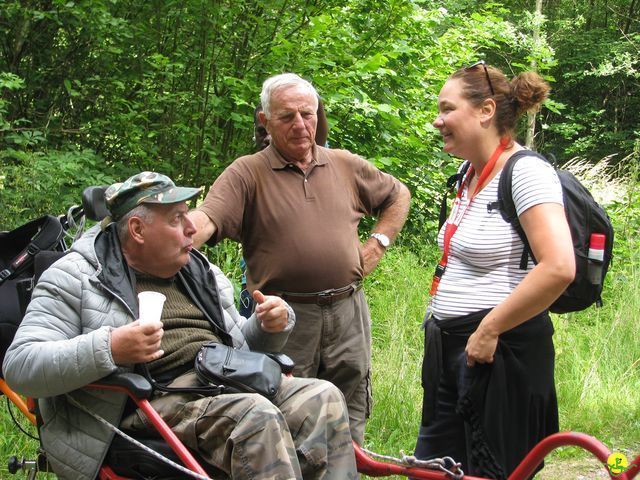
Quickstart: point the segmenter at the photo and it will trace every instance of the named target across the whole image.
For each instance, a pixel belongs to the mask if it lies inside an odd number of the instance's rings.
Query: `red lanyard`
[[[440,280],[446,269],[448,261],[451,240],[463,218],[471,203],[493,170],[498,159],[510,143],[510,138],[502,138],[499,144],[482,170],[480,177],[472,195],[469,197],[469,201],[465,207],[461,209],[461,198],[465,182],[469,179],[473,178],[474,172],[473,166],[470,167],[466,176],[461,182],[456,195],[450,216],[446,223],[443,244],[443,254],[441,259],[436,268],[429,294],[432,296],[436,293]]]

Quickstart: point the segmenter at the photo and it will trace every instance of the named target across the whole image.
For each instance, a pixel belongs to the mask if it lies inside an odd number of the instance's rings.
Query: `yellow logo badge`
[[[620,475],[627,471],[631,466],[635,466],[635,464],[630,466],[626,457],[623,453],[618,452],[614,452],[608,457],[607,462],[607,466],[611,475],[616,476]]]

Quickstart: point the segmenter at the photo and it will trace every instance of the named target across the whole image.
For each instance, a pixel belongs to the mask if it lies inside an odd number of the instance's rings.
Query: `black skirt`
[[[558,416],[554,377],[554,364],[553,327],[547,311],[500,335],[493,363],[467,367],[465,349],[467,340],[490,309],[465,316],[443,321],[432,318],[425,322],[425,355],[423,363],[422,378],[424,392],[422,422],[416,449],[416,457],[424,459],[447,455],[462,463],[465,473],[499,479],[506,478],[540,440],[558,431]]]

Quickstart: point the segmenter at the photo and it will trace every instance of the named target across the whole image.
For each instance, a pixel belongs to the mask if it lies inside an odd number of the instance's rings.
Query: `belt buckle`
[[[332,304],[333,300],[333,293],[329,292],[323,292],[318,294],[317,299],[317,303],[319,306],[323,306]]]

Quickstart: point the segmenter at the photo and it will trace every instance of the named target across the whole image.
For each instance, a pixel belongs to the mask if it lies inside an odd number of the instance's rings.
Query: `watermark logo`
[[[637,466],[634,464],[629,465],[628,461],[626,457],[623,453],[618,452],[614,452],[608,457],[607,462],[607,466],[611,475],[615,477],[621,475],[632,467]]]

